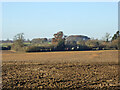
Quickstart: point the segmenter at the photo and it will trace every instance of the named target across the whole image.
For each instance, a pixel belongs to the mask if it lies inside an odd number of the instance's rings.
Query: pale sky
[[[2,5],[2,16],[3,18],[2,23],[3,27],[2,32],[2,39],[6,40],[7,38],[12,39],[18,33],[24,33],[26,39],[29,38],[29,39],[45,37],[50,38],[52,38],[54,33],[58,32],[59,31],[63,31],[65,35],[84,35],[100,39],[104,36],[106,32],[110,33],[112,36],[118,29],[118,3],[116,2],[25,2],[4,2]]]

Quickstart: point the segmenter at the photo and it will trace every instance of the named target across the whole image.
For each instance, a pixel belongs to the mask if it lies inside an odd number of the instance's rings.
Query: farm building
[[[69,43],[76,44],[78,42],[82,41],[86,41],[90,39],[89,37],[82,35],[71,35],[67,37],[65,41],[66,44],[71,44]]]
[[[77,42],[78,41],[84,41],[82,40],[86,41],[90,39],[89,37],[81,35],[70,35],[72,36],[68,36],[66,39],[66,42],[73,41]]]
[[[32,41],[32,44],[42,44],[48,41],[47,38],[34,38],[36,39],[32,39],[31,43]]]
[[[68,36],[66,39],[66,41],[77,41],[75,42],[79,41],[84,40],[89,40],[90,38],[86,36],[80,35],[70,35],[72,36]]]

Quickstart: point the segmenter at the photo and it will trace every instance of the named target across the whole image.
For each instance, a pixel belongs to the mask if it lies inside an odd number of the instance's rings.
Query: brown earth
[[[89,89],[87,88],[94,89],[111,89],[115,90],[116,89],[120,89],[118,81],[119,77],[118,68],[119,68],[118,61],[118,51],[116,50],[108,50],[104,51],[79,51],[59,52],[50,52],[30,53],[18,53],[11,51],[3,51],[2,54],[2,81],[3,89],[9,89],[7,88],[17,89],[15,88],[21,89],[25,89],[29,88],[33,89],[42,88],[53,88],[57,89],[62,88],[70,89],[68,88],[85,89]]]

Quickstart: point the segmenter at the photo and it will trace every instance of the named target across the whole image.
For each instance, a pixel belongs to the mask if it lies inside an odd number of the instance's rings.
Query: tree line
[[[52,38],[52,42],[51,44],[47,44],[40,46],[42,45],[37,45],[31,44],[27,45],[24,43],[25,39],[24,37],[24,33],[20,33],[14,36],[13,43],[10,47],[9,45],[9,49],[11,49],[17,51],[33,52],[49,51],[64,51],[79,50],[77,51],[82,50],[110,50],[114,49],[116,50],[120,49],[120,32],[118,31],[112,36],[111,37],[109,33],[107,33],[105,34],[104,39],[105,40],[92,39],[85,41],[84,40],[78,41],[76,42],[72,41],[68,44],[67,42],[66,44],[66,38],[67,36],[63,34],[63,32],[61,31],[56,34],[54,34],[54,38]]]

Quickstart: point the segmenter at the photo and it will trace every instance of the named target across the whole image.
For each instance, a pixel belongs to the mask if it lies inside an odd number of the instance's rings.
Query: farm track
[[[82,89],[100,89],[104,90],[108,89],[112,89],[114,90],[119,88],[118,77],[119,79],[118,67],[119,69],[118,62],[118,51],[116,50],[112,50],[108,51],[80,51],[60,52],[50,52],[30,53],[13,53],[5,51],[5,53],[3,50],[2,59],[2,81],[3,89],[5,90],[9,88],[14,89],[22,89],[22,90],[30,88],[31,89],[44,88],[49,89],[53,88],[56,89],[63,88],[67,89],[71,88]]]

